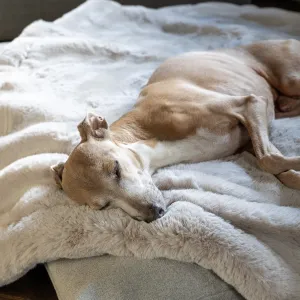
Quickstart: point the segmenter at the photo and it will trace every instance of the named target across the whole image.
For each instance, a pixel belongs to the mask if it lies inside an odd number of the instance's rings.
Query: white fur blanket
[[[123,7],[111,1],[90,1],[53,23],[38,21],[27,27],[20,37],[8,45],[0,57],[0,225],[0,286],[15,280],[37,264],[61,258],[77,258],[105,254],[146,258],[164,257],[198,264],[213,271],[248,299],[288,300],[300,299],[300,231],[300,193],[283,187],[275,177],[258,170],[255,157],[245,152],[221,161],[176,166],[159,171],[154,177],[170,205],[164,218],[148,224],[133,220],[119,210],[95,211],[70,203],[62,192],[57,189],[50,173],[49,166],[65,159],[78,140],[77,123],[91,110],[103,115],[111,122],[128,110],[134,103],[139,90],[156,66],[167,57],[185,51],[228,47],[261,39],[300,37],[300,15],[272,9],[261,9],[251,6],[240,7],[227,4],[204,4],[174,7],[152,10],[141,7]],[[300,135],[299,118],[275,121],[272,133],[273,142],[287,155],[300,154]]]

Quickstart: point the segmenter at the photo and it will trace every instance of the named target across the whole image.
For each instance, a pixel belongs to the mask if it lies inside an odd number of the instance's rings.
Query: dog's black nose
[[[152,205],[151,210],[153,211],[154,219],[156,219],[161,217],[165,214],[165,210],[161,207],[160,206]]]

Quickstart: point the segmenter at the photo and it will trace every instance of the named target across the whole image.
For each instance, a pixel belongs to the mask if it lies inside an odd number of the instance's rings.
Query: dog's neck
[[[129,121],[127,118],[127,114],[120,119],[111,125],[110,129],[111,135],[114,141],[120,144],[134,152],[136,158],[142,165],[144,170],[148,170],[152,175],[157,169],[166,165],[164,162],[159,162],[159,152],[157,146],[159,143],[151,134],[144,129],[143,130],[136,121],[131,118]]]
[[[153,174],[158,168],[163,166],[157,166],[156,161],[156,150],[147,143],[146,144],[143,140],[138,142],[126,145],[125,146],[129,149],[134,152],[137,159],[141,164],[143,169],[143,170],[147,170],[150,174]]]
[[[124,147],[132,151],[134,154],[135,159],[142,165],[142,168],[152,174],[159,168],[164,166],[164,164],[157,164],[157,157],[156,145],[159,143],[155,140],[141,140],[135,137],[133,134],[129,133],[126,139],[120,139],[114,140],[118,143]],[[128,142],[131,141],[133,142]]]

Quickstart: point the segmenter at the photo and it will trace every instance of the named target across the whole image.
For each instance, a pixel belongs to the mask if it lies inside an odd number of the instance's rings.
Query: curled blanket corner
[[[289,13],[278,10],[262,10],[256,7],[222,4],[222,10],[214,3],[168,7],[157,10],[137,7],[125,7],[111,1],[96,0],[87,2],[54,22],[37,21],[25,29],[21,36],[7,46],[0,56],[0,249],[1,254],[0,273],[0,286],[15,280],[39,263],[49,262],[61,258],[79,258],[106,254],[144,258],[163,257],[193,263],[212,270],[249,300],[299,300],[300,275],[300,193],[282,186],[275,177],[258,169],[255,157],[244,153],[223,160],[175,166],[161,170],[153,177],[169,204],[167,214],[162,218],[149,224],[137,222],[118,210],[96,211],[73,204],[55,185],[50,169],[51,165],[65,160],[78,141],[76,126],[88,111],[95,111],[112,121],[119,117],[134,105],[135,98],[148,76],[164,58],[178,53],[202,49],[207,50],[219,47],[228,47],[261,39],[296,37],[300,39],[300,33],[296,26],[300,15],[295,14],[288,20]],[[287,155],[299,155],[299,118],[274,121],[271,137],[276,146]]]

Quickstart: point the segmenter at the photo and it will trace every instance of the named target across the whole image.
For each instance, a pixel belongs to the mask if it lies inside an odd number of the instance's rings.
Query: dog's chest
[[[181,140],[173,141],[162,141],[157,144],[154,149],[154,153],[151,160],[151,168],[156,169],[165,166],[185,162],[198,162],[212,160],[222,158],[234,154],[248,140],[248,136],[241,127],[237,126],[225,135],[217,135],[205,129],[198,129],[195,135],[186,138]]]

